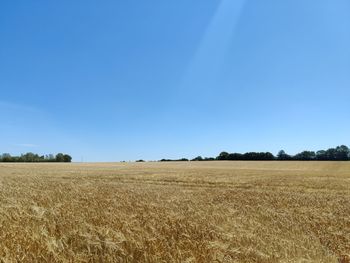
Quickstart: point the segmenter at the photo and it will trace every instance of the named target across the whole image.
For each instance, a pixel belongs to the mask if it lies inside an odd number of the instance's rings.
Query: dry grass
[[[202,162],[198,163],[80,164],[0,164],[0,257],[3,262],[328,262],[349,262],[350,246],[350,163],[314,162]]]

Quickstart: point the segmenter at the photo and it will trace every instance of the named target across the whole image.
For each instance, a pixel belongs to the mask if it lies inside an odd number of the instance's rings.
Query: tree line
[[[346,145],[342,145],[327,150],[311,151],[303,151],[294,155],[287,154],[284,150],[279,151],[276,156],[270,152],[258,152],[236,153],[222,152],[216,157],[206,157],[198,156],[190,160],[191,161],[212,161],[216,160],[237,161],[291,161],[295,160],[300,161],[350,161],[350,150]],[[173,161],[190,161],[186,157],[178,160],[162,159],[161,162]]]
[[[0,162],[67,162],[65,163],[73,161],[71,156],[67,154],[59,153],[55,155],[51,154],[47,155],[40,155],[29,152],[30,153],[22,154],[19,156],[12,156],[8,153],[1,154],[0,157]]]

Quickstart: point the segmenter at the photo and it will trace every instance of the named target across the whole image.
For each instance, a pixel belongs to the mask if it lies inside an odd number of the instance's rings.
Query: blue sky
[[[346,0],[283,0],[241,0],[113,1],[69,0],[53,1],[14,1],[0,2],[0,152],[18,154],[30,151],[44,154],[62,152],[70,153],[76,161],[113,161],[142,159],[151,160],[166,158],[194,157],[198,155],[215,156],[222,150],[234,152],[259,151],[276,151],[283,149],[292,154],[305,149],[317,150],[341,144],[349,145],[350,125],[350,2]]]

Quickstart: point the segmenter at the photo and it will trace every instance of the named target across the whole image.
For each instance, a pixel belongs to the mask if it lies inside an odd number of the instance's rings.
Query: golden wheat
[[[350,263],[350,162],[183,162],[177,163],[87,164],[0,164],[0,257],[2,262],[328,262]]]

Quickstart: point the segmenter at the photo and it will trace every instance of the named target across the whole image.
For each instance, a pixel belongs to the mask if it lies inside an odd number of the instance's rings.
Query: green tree
[[[197,156],[197,157],[191,160],[192,161],[203,161],[203,157],[201,156]]]
[[[66,154],[65,153],[63,157],[64,161],[65,162],[69,162],[69,164],[72,160],[72,157],[70,155]]]
[[[56,162],[64,162],[64,154],[60,153],[58,153],[55,158]]]
[[[219,160],[228,160],[229,154],[229,153],[224,151],[222,152],[221,152],[217,158]]]
[[[328,160],[327,159],[327,152],[323,150],[320,150],[316,152],[316,159],[322,161]]]
[[[300,153],[299,153],[296,155],[294,157],[295,160],[299,160],[306,161],[315,160],[316,158],[316,153],[312,151],[304,151]]]
[[[4,162],[11,162],[12,161],[12,157],[9,153],[5,153],[1,155],[1,161]]]
[[[343,145],[336,147],[335,159],[337,160],[346,161],[344,160],[349,160],[350,151],[348,147],[344,145]]]
[[[291,160],[292,158],[291,156],[287,154],[284,150],[282,150],[278,152],[277,157],[278,160]]]

